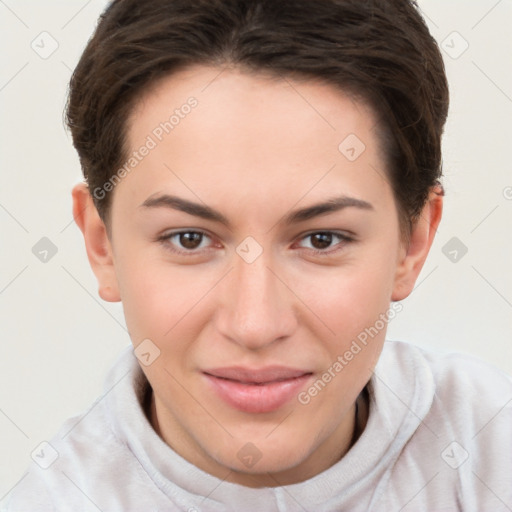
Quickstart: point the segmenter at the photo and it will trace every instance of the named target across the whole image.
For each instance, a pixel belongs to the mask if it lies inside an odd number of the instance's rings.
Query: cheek
[[[307,287],[302,291],[302,295],[307,298],[307,303],[328,328],[335,333],[336,338],[346,340],[358,334],[362,330],[375,323],[381,313],[385,313],[389,306],[393,280],[393,267],[382,262],[371,265],[367,264],[356,264],[317,275],[311,280],[303,278],[307,283]]]
[[[326,429],[340,420],[344,408],[340,407],[337,416],[332,414],[332,408],[325,408],[326,404],[341,403],[347,406],[352,403],[371,376],[383,346],[386,331],[393,272],[393,265],[375,261],[373,265],[367,260],[365,265],[354,265],[337,271],[316,282],[309,289],[310,297],[314,298],[314,304],[312,308],[332,332],[322,336],[323,344],[327,357],[324,361],[325,365],[318,379],[323,382],[316,383],[303,394],[301,404],[311,405],[320,415],[320,411],[329,416],[328,421],[322,416]],[[310,414],[312,409],[305,408]]]
[[[188,325],[187,320],[196,313],[194,305],[198,303],[203,295],[206,284],[195,278],[189,272],[174,268],[168,264],[160,261],[148,261],[133,254],[132,263],[125,261],[118,270],[118,275],[125,318],[132,340],[136,344],[142,339],[148,338],[158,340],[159,344],[173,337],[173,333],[181,329],[183,325]]]

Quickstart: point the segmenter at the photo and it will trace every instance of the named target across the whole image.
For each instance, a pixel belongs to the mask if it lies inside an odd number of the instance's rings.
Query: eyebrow
[[[353,207],[364,210],[375,210],[371,203],[363,200],[347,196],[339,196],[317,204],[294,211],[284,217],[284,224],[290,224],[305,221],[315,217],[341,210],[349,207]]]
[[[158,208],[168,208],[178,210],[191,215],[223,224],[229,228],[231,224],[226,217],[219,212],[206,205],[187,200],[173,195],[163,194],[164,195],[150,196],[139,206],[147,209]],[[363,210],[374,210],[373,205],[367,201],[347,196],[332,197],[326,201],[293,211],[286,215],[281,221],[285,224],[291,224],[306,221],[318,216],[324,215],[350,207],[357,208]]]

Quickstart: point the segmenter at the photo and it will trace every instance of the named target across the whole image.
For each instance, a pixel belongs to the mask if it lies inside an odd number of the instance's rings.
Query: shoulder
[[[97,503],[109,503],[111,495],[122,490],[127,499],[133,499],[133,494],[137,492],[133,483],[138,482],[138,490],[150,485],[149,479],[132,453],[125,438],[119,434],[115,420],[121,423],[125,420],[133,421],[133,416],[140,421],[136,400],[133,381],[136,376],[124,351],[111,371],[105,382],[105,392],[84,412],[65,421],[55,436],[40,445],[33,455],[33,459],[25,474],[7,497],[2,511],[8,512],[78,510],[89,510],[91,506],[90,500]],[[116,407],[125,412],[123,418],[116,418]]]
[[[434,400],[451,401],[458,401],[463,397],[466,404],[478,402],[480,405],[482,397],[486,396],[490,401],[500,403],[504,399],[512,399],[512,376],[508,375],[494,366],[474,356],[462,353],[423,348],[412,344],[398,341],[386,341],[382,356],[387,367],[415,366],[416,370],[428,371],[432,376],[435,389]]]
[[[118,460],[123,456],[123,448],[106,424],[101,404],[96,402],[82,414],[69,418],[52,438],[40,444],[32,454],[32,460],[26,472],[8,496],[2,512],[17,512],[32,511],[49,512],[72,506],[81,506],[87,504],[81,489],[85,488],[83,480],[85,475],[98,481],[106,481],[113,477],[103,472],[101,468],[112,470],[112,466],[105,461]]]
[[[384,357],[387,362],[387,368],[393,367],[401,373],[406,373],[406,369],[416,375],[421,374],[428,375],[429,379],[424,378],[423,382],[431,381],[431,405],[424,421],[434,423],[439,430],[450,430],[462,438],[468,436],[473,443],[486,429],[487,434],[494,432],[500,435],[508,435],[512,441],[512,377],[494,366],[471,355],[461,353],[427,349],[401,342],[386,342]]]
[[[379,372],[393,372],[402,376],[395,381],[396,394],[400,394],[400,385],[404,388],[415,388],[422,397],[421,402],[426,405],[420,414],[414,411],[418,426],[401,449],[392,470],[392,480],[397,495],[406,501],[407,491],[402,484],[416,474],[418,482],[428,482],[428,487],[411,503],[410,510],[421,510],[412,506],[424,500],[424,509],[448,509],[456,503],[464,505],[464,510],[504,510],[503,503],[512,503],[512,378],[492,365],[466,354],[427,349],[401,342],[386,342],[382,355],[382,366]],[[400,407],[411,408],[411,402],[402,399]]]

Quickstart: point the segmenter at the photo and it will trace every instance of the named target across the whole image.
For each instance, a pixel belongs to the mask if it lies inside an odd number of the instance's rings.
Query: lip
[[[263,413],[275,411],[291,400],[312,376],[312,372],[304,370],[278,366],[273,366],[260,369],[251,369],[240,367],[227,367],[202,371],[204,376],[217,395],[229,405],[241,411],[251,413]]]

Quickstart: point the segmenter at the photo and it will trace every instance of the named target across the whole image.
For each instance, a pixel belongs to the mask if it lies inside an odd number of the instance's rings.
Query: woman
[[[6,510],[241,510],[256,511],[289,510],[500,510],[510,506],[512,379],[476,361],[460,355],[440,356],[405,343],[385,342],[386,322],[401,312],[400,302],[410,294],[429,251],[442,215],[441,138],[448,107],[448,90],[441,55],[414,4],[407,0],[372,1],[158,0],[116,0],[107,8],[73,75],[66,115],[86,181],[73,189],[74,211],[103,300],[122,302],[133,349],[125,351],[108,376],[103,397],[81,417],[69,419],[13,494]]]

